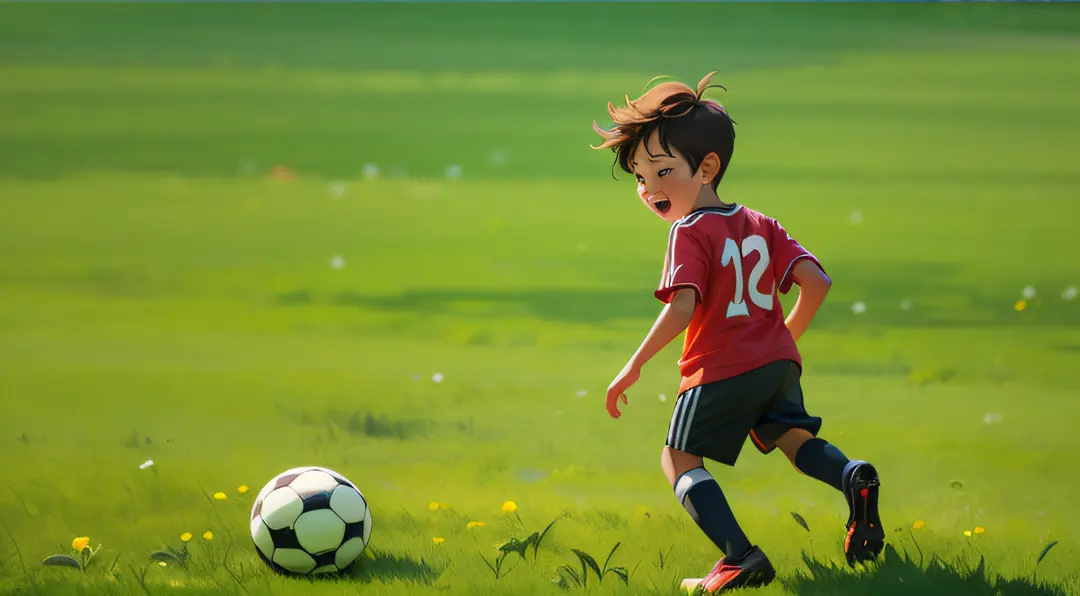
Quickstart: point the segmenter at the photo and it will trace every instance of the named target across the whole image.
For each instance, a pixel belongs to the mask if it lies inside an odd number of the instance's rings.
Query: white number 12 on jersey
[[[775,279],[768,294],[758,292],[758,285],[769,264],[770,260],[767,243],[761,235],[750,235],[742,241],[741,252],[739,245],[730,237],[726,239],[723,253],[721,259],[721,265],[725,267],[733,263],[735,270],[735,288],[733,300],[729,303],[726,316],[730,318],[736,316],[749,316],[748,306],[744,300],[743,258],[754,252],[759,253],[760,259],[751,272],[748,281],[750,300],[759,307],[766,310],[771,310],[774,304],[773,295],[775,288]]]

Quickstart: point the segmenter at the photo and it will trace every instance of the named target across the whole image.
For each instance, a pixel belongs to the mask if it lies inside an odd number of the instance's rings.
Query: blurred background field
[[[803,551],[826,564],[840,561],[845,502],[835,492],[748,448],[735,470],[711,465],[746,528],[780,568],[781,581],[759,593],[1076,593],[1080,591],[1075,433],[1080,357],[1080,206],[1080,10],[1069,5],[605,4],[0,4],[0,467],[0,593],[143,593],[134,573],[153,549],[211,529],[198,573],[151,567],[146,589],[249,593],[410,593],[419,587],[458,593],[562,593],[551,580],[579,547],[601,558],[621,540],[613,562],[632,570],[628,585],[606,577],[601,593],[672,593],[679,578],[707,573],[717,555],[675,501],[658,465],[677,382],[677,344],[649,364],[617,423],[603,410],[603,391],[644,336],[661,305],[652,297],[662,263],[667,226],[639,205],[629,175],[611,176],[611,153],[591,151],[593,119],[606,123],[606,107],[663,73],[694,83],[711,70],[728,91],[711,90],[738,122],[736,152],[721,196],[774,216],[822,261],[835,281],[830,298],[802,342],[808,409],[826,420],[822,436],[881,470],[888,541],[920,562],[808,577]],[[256,489],[277,473],[297,465],[327,465],[353,479],[371,500],[375,522],[369,555],[340,583],[287,581],[265,573],[248,542],[243,484]],[[509,537],[538,530],[564,512],[537,556],[497,582],[480,559]],[[40,567],[40,560],[83,535],[104,544],[103,565],[85,576]],[[938,575],[926,569],[932,553],[954,565]],[[961,571],[986,556],[985,576]],[[1034,579],[1035,559],[1056,540]]]

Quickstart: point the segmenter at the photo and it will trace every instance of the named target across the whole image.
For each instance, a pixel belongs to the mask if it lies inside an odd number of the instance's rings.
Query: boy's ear
[[[698,173],[701,177],[703,185],[711,183],[719,173],[721,168],[722,163],[719,157],[713,152],[709,152],[702,160],[698,168]]]

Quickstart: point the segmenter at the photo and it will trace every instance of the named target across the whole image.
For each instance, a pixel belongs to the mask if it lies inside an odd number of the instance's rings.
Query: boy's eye
[[[666,175],[672,171],[672,169],[670,168],[664,168],[658,172],[658,175],[662,177]]]

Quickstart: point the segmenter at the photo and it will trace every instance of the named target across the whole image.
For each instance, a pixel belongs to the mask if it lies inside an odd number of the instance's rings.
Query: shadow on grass
[[[1033,305],[1022,314],[1014,310],[1015,302],[1007,288],[974,287],[949,279],[960,269],[956,267],[917,263],[906,266],[890,266],[888,275],[875,274],[860,263],[838,263],[832,268],[859,278],[858,297],[873,309],[873,316],[855,317],[851,315],[852,304],[845,298],[823,304],[814,326],[838,330],[863,329],[876,330],[883,326],[906,327],[973,328],[1016,325],[1021,320],[1025,326],[1080,326],[1080,312],[1053,301]],[[618,320],[648,320],[654,318],[660,309],[648,289],[569,290],[558,288],[541,288],[507,291],[487,289],[439,288],[414,288],[395,294],[371,294],[349,290],[322,297],[302,288],[274,295],[271,300],[279,306],[299,307],[323,304],[381,312],[426,315],[455,315],[481,318],[500,317],[525,317],[563,323],[603,326]],[[933,304],[943,297],[964,303],[964,308]],[[911,303],[905,309],[896,296],[907,296]],[[916,286],[897,280],[920,279]],[[1066,344],[1064,351],[1076,350],[1077,346]]]
[[[854,572],[848,567],[831,562],[816,561],[803,553],[803,559],[810,573],[798,572],[793,579],[783,580],[787,588],[799,595],[871,594],[884,596],[917,594],[921,596],[941,595],[990,596],[1064,596],[1068,593],[1064,587],[1022,578],[1003,578],[987,572],[982,556],[973,568],[963,561],[947,562],[932,554],[926,566],[887,545],[880,562]]]
[[[417,560],[407,555],[393,553],[381,551],[372,551],[372,558],[364,557],[346,571],[343,578],[361,583],[369,583],[378,582],[387,583],[399,581],[424,585],[432,585],[442,573],[442,569],[437,569],[423,559]]]
[[[395,295],[368,295],[357,292],[341,292],[330,298],[332,304],[347,307],[357,307],[387,312],[438,314],[460,314],[469,313],[475,316],[508,316],[521,315],[539,319],[569,323],[601,325],[615,319],[638,319],[656,316],[655,301],[648,292],[629,290],[588,290],[572,291],[543,289],[511,291],[452,289],[414,289]],[[277,296],[278,304],[304,304],[304,290]]]

